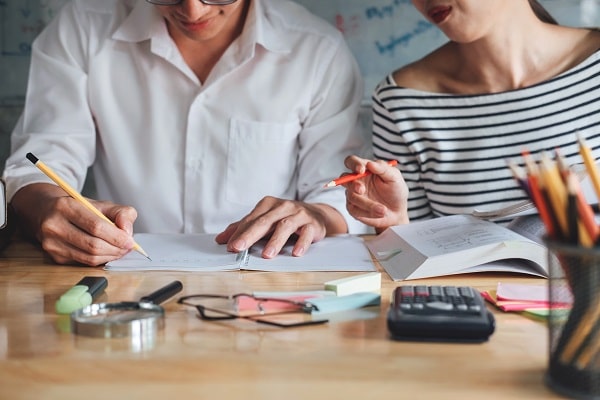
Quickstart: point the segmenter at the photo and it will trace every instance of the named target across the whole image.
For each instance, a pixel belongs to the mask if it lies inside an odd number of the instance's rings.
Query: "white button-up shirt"
[[[135,226],[137,232],[218,232],[248,213],[264,195],[330,204],[342,213],[355,233],[363,228],[346,213],[344,192],[341,188],[323,189],[323,184],[342,173],[344,156],[359,152],[363,145],[356,123],[363,87],[359,69],[340,33],[324,21],[318,19],[296,4],[285,0],[253,0],[242,35],[227,50],[204,83],[199,80],[185,62],[168,33],[165,22],[153,6],[142,0],[76,0],[69,2],[34,42],[25,108],[12,136],[12,155],[8,158],[4,174],[9,198],[24,185],[49,181],[24,156],[30,151],[65,180],[81,191],[88,167],[92,165],[98,198],[136,207],[139,216]]]

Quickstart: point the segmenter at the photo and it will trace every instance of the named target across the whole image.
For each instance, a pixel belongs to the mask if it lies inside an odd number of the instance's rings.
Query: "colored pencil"
[[[532,200],[538,211],[540,218],[546,227],[546,231],[549,237],[556,239],[557,230],[555,217],[551,214],[547,200],[539,176],[539,170],[538,166],[528,151],[524,151],[523,155],[526,165],[528,179]]]
[[[600,201],[600,172],[599,172],[594,158],[589,147],[587,145],[583,137],[579,133],[578,135],[579,149],[589,176],[592,182],[597,196]]]
[[[371,171],[367,171],[363,173],[357,173],[344,175],[339,178],[330,181],[323,187],[333,187],[345,184],[358,179],[371,175]],[[388,165],[393,166],[397,165],[397,160],[391,160],[387,162]]]

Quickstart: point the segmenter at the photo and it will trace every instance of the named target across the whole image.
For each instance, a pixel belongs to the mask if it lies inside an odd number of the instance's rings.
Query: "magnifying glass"
[[[101,338],[118,338],[129,337],[135,343],[142,346],[148,343],[153,343],[157,334],[164,326],[164,309],[159,304],[181,291],[183,287],[181,281],[174,281],[146,296],[142,297],[138,302],[99,303],[90,305],[71,313],[71,332],[78,335]]]

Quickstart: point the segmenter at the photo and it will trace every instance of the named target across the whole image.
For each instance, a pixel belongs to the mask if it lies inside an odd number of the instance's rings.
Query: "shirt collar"
[[[150,39],[165,30],[165,25],[162,17],[153,5],[144,0],[140,0],[135,3],[134,8],[113,34],[113,39],[129,42],[139,42]]]
[[[287,53],[291,52],[291,48],[288,42],[282,39],[281,32],[277,31],[273,24],[272,19],[274,15],[270,1],[256,0],[251,0],[251,6],[247,18],[246,25],[242,36],[247,36],[247,40],[251,40],[265,48],[266,50],[278,53]]]

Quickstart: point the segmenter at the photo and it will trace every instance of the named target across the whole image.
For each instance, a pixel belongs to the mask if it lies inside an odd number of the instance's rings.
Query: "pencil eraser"
[[[370,292],[379,293],[381,288],[381,272],[374,272],[372,273],[362,274],[345,278],[325,282],[325,290],[333,291],[339,296],[343,296],[363,292]]]

